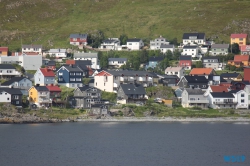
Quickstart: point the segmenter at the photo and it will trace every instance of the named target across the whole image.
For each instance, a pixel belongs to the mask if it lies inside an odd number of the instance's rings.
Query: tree
[[[173,60],[179,60],[180,55],[181,57],[181,53],[178,49],[175,49],[174,53],[173,51]]]
[[[96,30],[94,31],[89,33],[87,39],[88,44],[92,46],[94,48],[98,48],[102,42],[105,38],[104,32],[100,30]]]
[[[139,52],[140,61],[141,63],[145,63],[148,62],[148,51],[147,50],[143,50]]]
[[[126,34],[122,34],[122,36],[121,34],[119,39],[121,43],[121,45],[126,45],[128,37]]]
[[[101,68],[108,68],[108,57],[104,55],[103,54],[100,58],[100,64]]]
[[[203,68],[203,65],[201,61],[196,61],[196,65],[195,63],[196,68]]]
[[[234,54],[239,54],[240,53],[239,44],[237,43],[233,43],[235,44],[230,45],[230,51]]]
[[[170,44],[172,44],[176,46],[180,45],[179,44],[177,38],[173,38],[175,39],[170,40]]]
[[[166,53],[166,58],[167,56],[168,60],[172,60],[173,59],[173,55],[172,51],[168,50]]]

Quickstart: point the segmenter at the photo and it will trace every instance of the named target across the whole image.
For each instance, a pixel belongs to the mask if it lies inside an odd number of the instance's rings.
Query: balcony
[[[207,100],[188,100],[188,103],[209,103],[209,101]]]
[[[48,95],[46,94],[48,93],[39,93],[39,96],[43,97]]]
[[[213,102],[213,104],[219,105],[223,105],[227,104],[234,105],[238,104],[238,102],[232,101],[225,101],[221,102]]]
[[[49,99],[45,99],[43,100],[39,100],[39,103],[51,103],[53,102]]]

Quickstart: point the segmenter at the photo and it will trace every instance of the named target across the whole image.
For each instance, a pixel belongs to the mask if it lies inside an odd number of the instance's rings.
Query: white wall
[[[110,92],[114,92],[113,87],[114,80],[113,76],[108,76],[107,75],[108,79],[109,80],[105,81],[104,80],[106,76],[94,76],[94,87],[95,87],[103,91]]]
[[[0,102],[11,102],[11,94],[10,94],[6,92],[2,91],[1,93],[0,91]],[[8,101],[8,99],[9,99],[9,100]]]

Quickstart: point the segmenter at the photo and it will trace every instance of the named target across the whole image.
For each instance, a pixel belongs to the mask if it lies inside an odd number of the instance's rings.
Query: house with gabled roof
[[[242,45],[240,48],[241,54],[244,55],[250,55],[250,45]]]
[[[62,91],[60,87],[52,84],[53,85],[48,85],[46,86],[50,93],[50,97],[52,100],[52,101],[57,98],[60,98],[61,96],[61,91]]]
[[[228,92],[230,90],[227,86],[213,85],[209,85],[209,86],[204,94],[206,96],[208,96],[210,92]]]
[[[227,55],[228,53],[229,48],[229,44],[212,44],[211,47],[211,54],[212,56],[221,55]]]
[[[234,95],[237,102],[237,105],[234,107],[237,109],[248,109],[249,102],[248,99],[248,93],[246,91],[242,90],[232,90],[228,92],[232,93]]]
[[[77,34],[70,34],[70,38],[69,36],[70,40],[70,44],[73,45],[79,46],[80,45],[85,45],[85,47],[88,43],[87,42],[87,36],[89,35],[85,34],[81,34],[79,33]]]
[[[144,48],[144,44],[142,40],[143,39],[139,39],[135,38],[133,39],[127,39],[127,49],[130,50],[140,50],[143,46]]]
[[[72,88],[78,87],[82,87],[83,86],[82,79],[84,74],[83,73],[82,69],[79,68],[81,67],[74,65],[62,65],[57,71],[58,85],[63,85]]]
[[[230,39],[230,44],[234,44],[235,43],[239,44],[239,46],[246,45],[247,41],[247,40],[248,35],[246,34],[231,34]]]
[[[114,67],[119,68],[123,65],[125,65],[127,62],[127,58],[108,58],[108,64],[110,67]]]
[[[205,33],[184,33],[183,36],[182,41],[183,39],[182,43],[183,41],[183,45],[204,45],[206,42]]]
[[[0,103],[9,103],[13,105],[18,107],[22,107],[22,95],[23,95],[20,89],[14,88],[0,88]]]
[[[208,82],[209,82],[207,78],[204,76],[190,76],[186,75],[184,76],[183,76],[177,84],[180,88],[200,88],[204,90],[206,90],[208,87]]]
[[[171,51],[173,53],[175,50],[175,46],[171,44],[170,45],[164,44],[162,45],[160,45],[160,51],[165,54],[166,53],[169,51]]]
[[[234,58],[234,60],[228,60],[228,65],[231,65],[236,67],[249,66],[250,62],[249,55],[235,55]]]
[[[162,84],[164,86],[168,86],[173,87],[171,86],[176,86],[176,85],[179,81],[180,80],[178,76],[174,75],[162,75],[164,76],[160,76],[159,83],[160,84]]]
[[[250,106],[250,85],[246,85],[244,89],[244,90],[247,94],[248,98],[248,109]]]
[[[235,97],[232,93],[228,92],[211,92],[208,94],[209,106],[210,108],[217,109],[226,109],[230,108],[234,109],[238,103]]]
[[[219,57],[211,56],[209,57],[203,57],[202,59],[203,67],[206,68],[213,68],[215,70],[222,70],[223,68],[223,63],[220,62],[220,58]]]
[[[39,68],[34,75],[34,81],[35,85],[38,84],[43,86],[44,85],[55,84],[55,75],[53,71],[47,68]]]
[[[181,54],[185,56],[192,56],[192,58],[196,58],[194,57],[199,58],[202,56],[199,54],[199,47],[195,45],[191,46],[190,45],[186,45],[184,46],[183,47],[183,52]]]
[[[74,53],[74,60],[90,60],[92,64],[91,63],[91,68],[95,69],[99,69],[100,67],[98,56],[98,54],[96,53]]]
[[[190,56],[180,56],[179,59],[179,65],[180,67],[184,67],[185,70],[190,70],[192,66],[192,57]]]
[[[22,53],[30,53],[34,52],[37,53],[42,54],[43,49],[42,51],[42,45],[36,45],[30,44],[32,45],[22,45]]]
[[[159,50],[162,44],[163,45],[169,45],[169,41],[165,38],[161,36],[153,40],[150,40],[150,49],[153,50]]]
[[[180,78],[185,75],[185,72],[183,67],[170,67],[172,66],[168,67],[165,69],[165,74],[168,75],[175,75],[179,78]]]
[[[0,64],[0,78],[7,79],[9,79],[13,77],[20,76],[21,74],[20,72],[16,70],[16,69],[13,65],[7,64]]]
[[[221,73],[221,75],[220,75],[223,79],[227,80],[242,81],[243,80],[243,76],[239,73],[233,72],[234,73],[230,73],[226,72],[227,73]]]
[[[114,50],[118,50],[118,49],[120,46],[120,42],[119,38],[109,38],[105,40],[101,43],[101,44],[99,48],[100,49]]]
[[[50,107],[52,103],[52,100],[50,98],[50,93],[49,89],[45,86],[35,85],[37,86],[32,86],[29,90],[29,99],[30,105],[32,105],[34,104],[38,107]]]
[[[26,90],[30,89],[30,88],[32,85],[32,81],[29,79],[25,77],[12,77],[11,79],[6,81],[1,84],[1,87],[9,87],[13,88],[26,89]]]
[[[8,47],[0,47],[0,56],[8,56]]]
[[[209,75],[216,75],[216,73],[213,68],[194,68],[190,71],[189,75],[191,75],[196,76],[194,75],[199,76],[205,76],[207,79]]]
[[[249,81],[250,83],[250,67],[245,67],[244,70],[244,75],[243,73],[244,77],[244,81]]]
[[[68,50],[64,49],[58,48],[60,49],[50,49],[48,52],[49,55],[56,58],[66,58],[67,56],[67,51]]]
[[[160,62],[164,60],[164,57],[162,56],[152,56],[154,57],[149,57],[149,61],[147,65],[145,66],[146,70],[149,68],[153,68],[154,69],[159,63]]]
[[[124,104],[131,103],[135,103],[139,102],[141,103],[145,103],[148,98],[146,94],[146,92],[144,88],[141,84],[120,84],[120,85],[117,92],[117,103]]]
[[[207,108],[208,106],[209,101],[208,100],[206,96],[204,96],[204,91],[201,90],[203,89],[197,88],[185,88],[182,93],[182,98],[181,96],[182,100],[181,103],[184,108],[189,107],[196,107]]]

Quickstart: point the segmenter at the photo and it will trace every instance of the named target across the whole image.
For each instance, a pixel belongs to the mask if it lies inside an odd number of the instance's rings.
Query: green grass
[[[161,35],[169,39],[177,37],[180,42],[184,32],[205,32],[207,38],[215,39],[218,42],[224,42],[229,43],[229,37],[231,33],[239,33],[244,32],[249,33],[249,28],[250,23],[248,10],[250,7],[249,1],[245,0],[210,1],[204,0],[159,0],[155,1],[149,0],[90,0],[81,1],[73,0],[46,0],[42,1],[38,0],[23,0],[21,1],[15,0],[3,1],[0,4],[0,45],[9,46],[11,51],[16,50],[23,44],[42,44],[44,48],[72,47],[69,44],[69,37],[70,33],[90,33],[94,30],[102,30],[106,37],[119,37],[119,35],[125,33],[131,38],[138,37],[136,38],[152,39]]]

